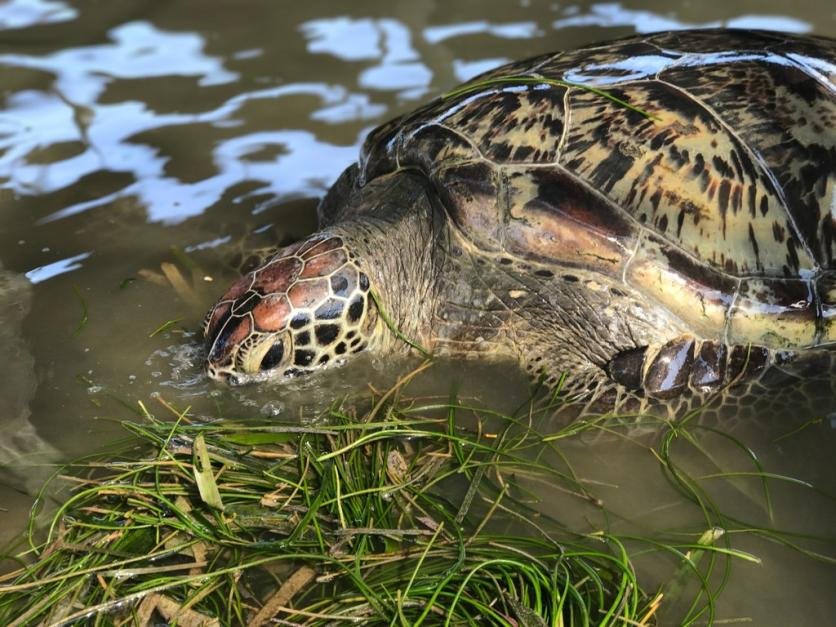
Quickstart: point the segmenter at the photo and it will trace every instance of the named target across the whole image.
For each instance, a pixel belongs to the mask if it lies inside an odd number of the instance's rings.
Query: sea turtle
[[[358,161],[344,172],[319,205],[320,232],[281,250],[232,286],[207,315],[208,371],[213,378],[241,380],[265,371],[285,378],[348,360],[359,351],[389,352],[420,347],[437,354],[499,356],[516,360],[552,385],[567,371],[569,392],[622,407],[654,401],[674,412],[683,398],[702,400],[722,389],[738,399],[818,375],[823,396],[833,398],[836,346],[836,42],[823,38],[738,30],[702,30],[653,34],[536,57],[496,69],[369,133]]]

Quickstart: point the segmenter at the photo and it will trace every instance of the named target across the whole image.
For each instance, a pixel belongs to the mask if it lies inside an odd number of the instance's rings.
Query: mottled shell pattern
[[[479,250],[562,267],[577,267],[597,271],[635,288],[685,321],[696,334],[732,345],[754,344],[776,349],[821,346],[836,343],[836,195],[836,45],[832,40],[747,31],[683,31],[625,39],[604,45],[542,56],[483,75],[451,94],[375,130],[366,142],[361,160],[361,179],[367,181],[400,168],[419,168],[434,183],[455,225]]]

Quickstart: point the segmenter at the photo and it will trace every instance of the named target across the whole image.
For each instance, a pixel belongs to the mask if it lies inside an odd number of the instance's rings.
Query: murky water
[[[300,2],[203,0],[199,2],[8,0],[0,4],[0,378],[0,463],[6,465],[0,490],[0,539],[20,528],[31,499],[28,494],[49,469],[37,463],[87,452],[121,433],[110,419],[131,416],[121,402],[155,404],[155,394],[180,407],[191,405],[197,415],[282,415],[297,411],[295,402],[269,389],[225,389],[209,384],[201,372],[197,328],[204,310],[234,274],[226,262],[243,233],[255,233],[250,243],[291,240],[313,230],[316,200],[357,153],[361,139],[372,127],[480,72],[508,60],[630,33],[709,25],[771,28],[836,36],[836,11],[821,2],[575,2],[377,2],[366,0],[330,6]],[[762,556],[762,565],[736,564],[718,611],[721,618],[750,618],[756,625],[827,624],[836,611],[836,569],[779,546],[745,538],[739,546]],[[607,502],[638,527],[675,528],[688,508],[666,484],[653,460],[622,447],[579,443],[572,455],[582,475],[600,483]],[[818,422],[775,444],[774,437],[799,425],[791,419],[770,431],[757,425],[737,425],[737,435],[756,451],[771,472],[798,477],[832,493],[836,491],[832,460],[836,442],[831,424]],[[777,487],[774,525],[799,532],[832,536],[836,516],[833,501],[794,485]],[[301,383],[294,394],[311,404],[355,387],[369,373],[355,369],[321,381]],[[455,369],[464,386],[481,380],[483,397],[508,395],[502,371]],[[555,514],[599,524],[584,513],[566,514],[576,504],[554,497]],[[177,263],[191,289],[176,292],[165,277]],[[747,490],[717,497],[751,514]],[[733,466],[741,461],[717,442],[718,458]],[[174,248],[199,265],[190,271]],[[646,577],[652,583],[660,571],[649,565]],[[160,333],[153,332],[170,319],[178,322]]]

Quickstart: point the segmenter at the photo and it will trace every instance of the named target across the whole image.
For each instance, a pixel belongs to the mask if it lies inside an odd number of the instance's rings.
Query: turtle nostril
[[[229,373],[219,370],[210,364],[207,368],[207,374],[211,379],[222,382],[227,382],[229,379]]]
[[[223,324],[207,342],[208,352],[208,361],[220,367],[234,366],[241,353],[239,349],[253,333],[252,321],[250,317],[237,318],[231,316],[225,320]]]
[[[204,320],[204,338],[210,348],[219,334],[224,328],[229,320],[232,316],[230,303],[219,303],[209,311]]]

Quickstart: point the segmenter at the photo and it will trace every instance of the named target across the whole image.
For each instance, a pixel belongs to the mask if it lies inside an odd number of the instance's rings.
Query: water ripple
[[[11,0],[0,7],[0,29],[19,29],[37,25],[69,21],[77,18],[78,12],[63,2],[52,0]]]
[[[620,3],[598,3],[591,6],[587,12],[579,11],[554,21],[551,25],[556,29],[563,29],[569,27],[633,27],[637,33],[645,33],[692,28],[705,28],[725,26],[732,28],[765,28],[789,32],[809,32],[813,28],[808,22],[793,17],[781,15],[744,15],[724,20],[708,20],[701,22],[689,22],[678,19],[669,13],[659,13],[648,10],[638,10],[626,8]]]
[[[43,56],[15,54],[0,55],[0,64],[44,72],[55,78],[51,91],[25,90],[11,95],[0,117],[0,177],[6,178],[4,186],[20,194],[41,194],[63,189],[98,171],[129,172],[133,181],[116,192],[73,203],[41,219],[40,223],[66,218],[125,197],[134,197],[146,207],[149,221],[177,222],[198,214],[221,199],[226,189],[247,179],[257,182],[258,192],[280,197],[321,194],[347,163],[356,157],[359,137],[349,146],[337,146],[321,140],[308,130],[242,132],[233,138],[218,140],[211,153],[215,174],[196,181],[183,181],[167,172],[170,156],[136,138],[149,130],[204,125],[225,128],[241,124],[245,105],[261,99],[272,103],[292,96],[314,96],[322,105],[311,112],[311,119],[331,124],[378,118],[386,107],[371,102],[367,94],[350,93],[345,87],[320,83],[288,84],[234,95],[213,109],[195,113],[160,113],[137,99],[105,104],[101,101],[108,86],[117,80],[175,76],[197,78],[199,87],[216,86],[236,81],[239,75],[226,69],[221,59],[204,54],[203,38],[194,33],[167,33],[146,22],[131,22],[110,31],[114,43],[69,49]],[[77,153],[45,163],[30,158],[34,152],[74,142],[81,146]],[[260,150],[273,147],[278,156],[261,161],[252,156]],[[404,59],[403,50],[385,58]],[[380,75],[372,75],[368,82],[382,81]],[[415,87],[412,79],[402,86]]]
[[[424,28],[423,34],[424,38],[428,43],[436,44],[451,38],[476,34],[487,34],[506,39],[527,39],[542,36],[542,32],[535,22],[525,22],[494,24],[484,20],[455,23]]]

